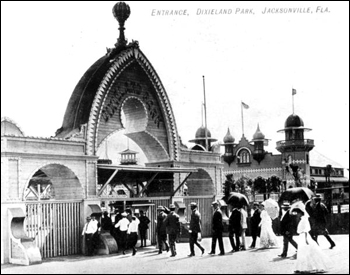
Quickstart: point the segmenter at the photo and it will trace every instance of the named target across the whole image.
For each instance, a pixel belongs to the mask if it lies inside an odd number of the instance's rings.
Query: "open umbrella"
[[[296,200],[300,200],[304,202],[304,203],[308,200],[313,196],[315,195],[313,191],[308,188],[304,187],[294,187],[296,188],[292,188],[288,189],[282,193],[280,198],[279,199],[279,204],[281,204],[285,201],[289,201],[291,203]]]
[[[235,205],[236,204],[241,205],[239,206],[248,205],[249,203],[249,201],[245,195],[240,193],[235,192],[231,192],[228,197],[227,200],[227,204]]]
[[[272,219],[274,219],[278,217],[279,215],[279,207],[278,203],[274,200],[270,198],[263,202],[265,207],[265,209],[271,218]]]

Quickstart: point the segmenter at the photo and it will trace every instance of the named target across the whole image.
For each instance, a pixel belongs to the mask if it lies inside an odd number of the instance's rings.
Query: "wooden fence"
[[[201,196],[197,196],[199,197],[184,197],[184,202],[186,206],[186,215],[187,221],[190,221],[191,212],[190,207],[190,203],[193,202],[197,203],[198,209],[201,215],[202,227],[202,237],[210,237],[212,233],[212,219],[213,211],[211,205],[212,201],[213,203],[214,197],[212,196],[207,196],[205,197]]]
[[[34,238],[43,258],[80,254],[81,250],[81,238],[80,226],[81,202],[38,202],[32,203],[26,203],[26,225],[27,235]]]

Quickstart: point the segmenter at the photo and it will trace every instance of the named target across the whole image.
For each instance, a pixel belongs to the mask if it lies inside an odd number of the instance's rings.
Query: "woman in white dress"
[[[267,248],[274,247],[278,246],[278,243],[277,238],[272,228],[272,222],[271,218],[265,209],[265,207],[264,203],[260,203],[261,216],[261,221],[259,225],[261,227],[260,240],[260,248]]]
[[[298,244],[297,259],[294,273],[321,273],[325,272],[330,261],[328,257],[323,253],[321,249],[318,245],[311,237],[309,233],[311,229],[310,224],[308,219],[309,217],[302,202],[298,202],[297,205],[291,208],[291,212],[300,216],[300,221],[298,225],[297,232],[299,234],[298,239]]]

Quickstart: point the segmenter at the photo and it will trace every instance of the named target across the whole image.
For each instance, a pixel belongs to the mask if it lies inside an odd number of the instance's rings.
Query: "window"
[[[250,163],[250,152],[249,154],[248,150],[244,150],[246,149],[242,150],[239,152],[238,159],[238,163],[242,164],[245,163]]]

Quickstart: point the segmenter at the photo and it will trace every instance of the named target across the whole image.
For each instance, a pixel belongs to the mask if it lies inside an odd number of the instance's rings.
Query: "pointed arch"
[[[129,68],[132,64],[137,64],[144,72],[151,83],[155,92],[161,111],[166,131],[167,146],[166,150],[168,155],[168,159],[175,160],[179,160],[179,140],[174,115],[167,95],[158,75],[149,61],[140,50],[137,45],[133,45],[133,46],[123,51],[113,60],[111,65],[101,82],[94,98],[90,112],[87,129],[87,154],[92,156],[96,152],[98,144],[98,139],[100,123],[103,113],[103,107],[105,106],[107,97],[123,72]]]

